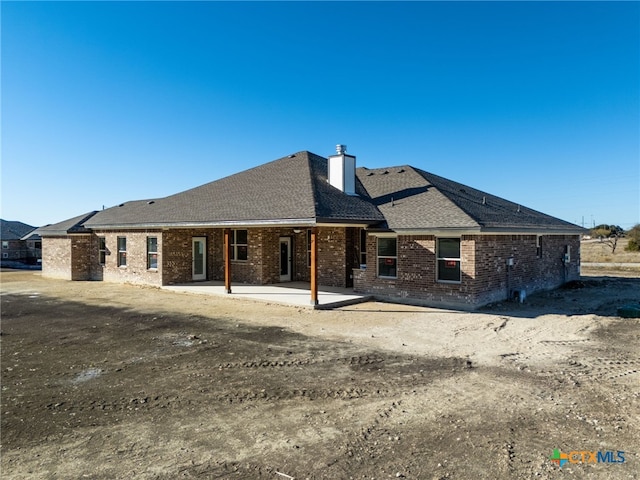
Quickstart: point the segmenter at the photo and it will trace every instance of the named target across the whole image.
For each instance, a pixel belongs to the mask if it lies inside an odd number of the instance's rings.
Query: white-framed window
[[[3,252],[2,257],[3,258],[9,258],[9,254],[5,252]]]
[[[377,270],[378,277],[391,278],[397,278],[397,237],[379,237],[377,240],[377,262],[378,272]]]
[[[158,269],[158,246],[157,237],[147,237],[147,269]]]
[[[231,260],[244,261],[248,259],[248,230],[232,230],[231,234]]]
[[[2,248],[4,249],[8,249],[9,247],[9,242],[7,241],[2,241]],[[6,258],[5,256],[4,258]]]
[[[461,282],[461,265],[460,250],[461,238],[438,238],[436,247],[437,253],[437,280],[445,282]]]
[[[100,237],[98,238],[99,242],[99,264],[101,265],[105,265],[106,261],[106,241],[105,237]]]
[[[126,237],[117,237],[118,257],[118,265],[119,267],[127,265],[127,254]]]
[[[367,259],[367,233],[365,229],[360,229],[360,266],[365,265],[366,267]]]

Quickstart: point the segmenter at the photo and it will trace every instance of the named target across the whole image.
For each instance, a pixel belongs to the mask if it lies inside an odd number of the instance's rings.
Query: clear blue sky
[[[301,150],[330,156],[338,142],[346,144],[360,166],[376,167],[409,164],[575,223],[615,223],[627,229],[640,221],[640,6],[639,2],[526,2],[295,3],[1,2],[2,47],[2,218],[40,226],[128,200],[166,196]]]

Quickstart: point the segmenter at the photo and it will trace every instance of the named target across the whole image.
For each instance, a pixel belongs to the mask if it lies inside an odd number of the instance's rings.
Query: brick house
[[[233,283],[268,284],[293,281],[310,282],[311,303],[317,303],[317,286],[346,287],[387,300],[470,309],[516,295],[556,287],[579,276],[580,227],[407,165],[380,169],[356,168],[355,158],[339,145],[337,154],[326,158],[304,151],[168,197],[127,202],[105,210],[91,212],[36,231],[43,237],[43,275],[74,280],[97,280],[162,285],[210,280],[224,281],[229,293]]]
[[[1,262],[18,262],[28,264],[37,264],[41,257],[41,238],[33,233],[36,228],[22,222],[16,221],[9,221],[0,219]]]

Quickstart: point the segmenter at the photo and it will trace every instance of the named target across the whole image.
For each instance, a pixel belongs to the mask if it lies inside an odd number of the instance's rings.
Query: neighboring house
[[[41,239],[38,235],[33,236],[29,235],[37,228],[18,221],[8,221],[0,219],[1,260],[4,262],[17,262],[29,264],[37,264],[41,258]]]
[[[317,303],[317,286],[353,287],[355,291],[389,300],[461,308],[471,308],[542,289],[554,288],[579,277],[580,235],[586,232],[580,227],[407,165],[378,169],[356,168],[354,158],[339,145],[337,154],[327,158],[304,151],[168,197],[127,202],[102,211],[95,211],[36,230],[43,238],[43,275],[74,280],[98,280],[159,285],[222,279],[230,292],[232,283],[270,284],[292,281],[310,282],[311,303]]]

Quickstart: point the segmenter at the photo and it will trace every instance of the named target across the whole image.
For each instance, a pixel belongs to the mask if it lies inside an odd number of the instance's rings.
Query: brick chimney
[[[328,157],[328,180],[330,184],[348,195],[356,195],[355,188],[355,179],[356,157],[351,155],[346,154],[346,145],[337,144],[336,149],[336,154]]]

